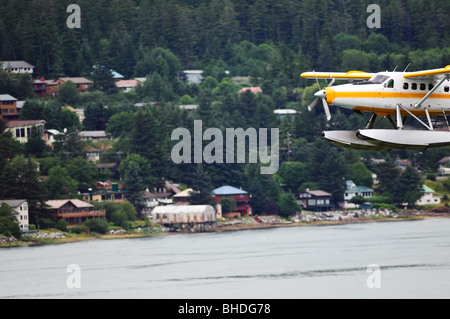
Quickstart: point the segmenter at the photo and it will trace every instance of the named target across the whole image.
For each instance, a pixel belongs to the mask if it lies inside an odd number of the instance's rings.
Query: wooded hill
[[[381,29],[368,29],[366,22],[368,17],[367,8],[373,1],[347,0],[276,0],[100,0],[96,1],[82,0],[1,0],[0,5],[0,57],[4,60],[25,60],[36,66],[36,73],[49,78],[62,75],[75,76],[92,73],[92,65],[102,62],[127,77],[145,75],[137,66],[145,57],[146,49],[159,47],[170,50],[182,63],[179,68],[190,69],[203,69],[208,66],[219,66],[231,71],[233,75],[249,75],[249,71],[261,72],[262,65],[252,65],[250,61],[242,61],[246,49],[242,42],[247,41],[255,45],[266,44],[278,48],[284,71],[288,77],[298,78],[298,72],[310,69],[323,70],[337,70],[351,68],[352,57],[343,54],[346,49],[360,50],[368,54],[385,55],[377,64],[370,55],[369,61],[355,62],[369,71],[395,67],[404,68],[410,61],[412,70],[434,66],[439,67],[449,59],[449,52],[436,50],[427,52],[413,51],[444,48],[450,39],[448,13],[450,9],[450,1],[398,0],[381,0],[376,2],[381,8]],[[70,14],[66,12],[68,4],[79,3],[81,10],[81,29],[69,29],[65,23]]]
[[[102,161],[116,160],[118,153],[142,156],[128,159],[137,163],[147,162],[127,175],[142,176],[128,183],[141,189],[161,184],[162,177],[205,191],[227,184],[242,187],[252,194],[252,205],[257,213],[268,207],[281,206],[285,194],[308,188],[319,188],[332,193],[337,202],[343,198],[344,180],[351,179],[359,185],[371,186],[373,168],[369,158],[383,158],[389,160],[385,170],[392,168],[391,161],[398,158],[407,159],[424,173],[435,174],[439,160],[450,153],[449,147],[420,153],[400,151],[385,154],[344,150],[334,147],[322,140],[321,133],[324,129],[357,129],[366,125],[368,118],[333,108],[333,120],[327,124],[319,106],[313,113],[306,110],[318,88],[315,83],[301,79],[299,75],[306,71],[347,71],[356,69],[373,72],[406,68],[410,64],[409,70],[440,68],[450,64],[449,29],[450,1],[396,0],[377,0],[381,8],[381,29],[368,29],[367,24],[367,7],[372,1],[348,0],[335,1],[313,0],[239,0],[100,0],[96,1],[50,0],[0,0],[0,60],[24,60],[36,66],[35,76],[53,79],[62,76],[85,76],[93,78],[98,90],[81,96],[71,86],[64,86],[59,97],[53,100],[34,99],[30,91],[19,88],[27,83],[10,81],[7,75],[0,73],[0,91],[11,88],[28,98],[21,115],[22,119],[44,119],[50,128],[72,132],[78,129],[105,130],[115,138],[114,144],[103,156]],[[203,119],[203,127],[280,128],[280,172],[273,176],[263,176],[256,165],[176,165],[169,161],[171,145],[170,136],[173,129],[180,127],[192,128],[194,119]],[[21,149],[16,145],[0,153],[0,165],[5,167],[0,186],[0,196],[11,197],[8,185],[13,182],[18,161],[6,161],[12,154],[38,157],[42,169],[62,168],[82,167],[80,163],[71,165],[81,150],[69,152],[73,158],[66,158],[67,150],[57,149],[50,151],[32,147]],[[395,180],[387,178],[383,189],[396,197],[388,199],[390,203],[414,202],[412,196],[406,199],[401,196],[416,190],[422,182],[413,169],[406,174],[398,174]],[[147,82],[132,93],[118,93],[93,69],[94,64],[117,71],[127,78],[147,76]],[[263,95],[237,94],[241,87],[229,78],[235,76],[251,77],[246,85],[261,86]],[[71,3],[79,3],[81,10],[81,29],[68,29],[66,22],[70,14],[65,11]],[[203,69],[205,79],[201,85],[189,85],[180,79],[180,74],[187,69]],[[61,109],[66,105],[84,108],[86,119],[82,124]],[[279,108],[291,108],[301,112],[299,116],[279,120],[272,112]],[[84,182],[73,169],[72,179],[86,188],[99,177],[93,168],[84,170],[94,172]],[[135,103],[156,102],[163,104],[162,109],[148,106],[138,110]],[[198,110],[188,112],[178,109],[179,104],[199,104]],[[413,189],[399,189],[406,179]],[[58,196],[62,197],[74,194],[72,190]],[[46,189],[45,194],[56,194]],[[1,135],[6,142],[10,137]]]

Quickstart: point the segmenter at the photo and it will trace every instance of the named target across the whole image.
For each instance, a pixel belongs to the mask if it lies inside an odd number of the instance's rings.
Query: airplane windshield
[[[366,81],[358,82],[354,83],[354,85],[364,85],[381,84],[385,82],[385,81],[389,79],[389,76],[383,75],[374,75],[370,80]]]
[[[383,75],[377,75],[373,77],[368,81],[371,82],[374,84],[381,84],[387,80],[388,78],[389,80],[389,76]]]

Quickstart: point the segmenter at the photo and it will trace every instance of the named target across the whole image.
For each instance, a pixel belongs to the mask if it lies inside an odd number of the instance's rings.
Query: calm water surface
[[[179,298],[183,299],[200,298],[217,299],[262,298],[266,299],[291,298],[450,298],[450,219],[429,219],[424,221],[302,227],[200,234],[172,235],[140,239],[103,240],[37,247],[25,247],[0,250],[0,298]],[[367,267],[373,264],[379,265],[381,288],[371,289],[367,285],[368,276]],[[69,288],[67,267],[73,264],[80,266],[80,288]]]

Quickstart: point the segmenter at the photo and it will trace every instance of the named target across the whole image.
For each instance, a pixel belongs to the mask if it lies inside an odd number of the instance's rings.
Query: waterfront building
[[[68,226],[74,226],[83,224],[87,220],[93,218],[105,218],[107,213],[103,210],[96,210],[93,205],[90,204],[77,199],[67,199],[65,200],[50,200],[45,202],[46,208],[53,214],[56,219],[62,219],[66,221]]]
[[[248,192],[231,186],[223,186],[213,190],[211,193],[213,197],[217,203],[217,216],[229,218],[247,216],[252,215],[252,208],[249,202],[250,200]],[[222,213],[222,200],[223,198],[233,199],[236,203],[236,207],[232,212]]]
[[[29,215],[28,204],[27,200],[21,199],[23,200],[2,200],[0,201],[0,205],[3,203],[7,204],[10,208],[12,208],[17,219],[21,230],[23,232],[28,232],[29,228]]]

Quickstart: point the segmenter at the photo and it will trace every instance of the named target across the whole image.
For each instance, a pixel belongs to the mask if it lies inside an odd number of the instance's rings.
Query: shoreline
[[[335,226],[365,223],[393,222],[418,221],[431,218],[450,218],[450,213],[446,214],[429,214],[411,215],[396,217],[370,218],[354,218],[346,220],[334,220],[290,222],[274,223],[247,223],[241,222],[233,224],[223,225],[218,224],[211,230],[202,232],[189,230],[182,230],[171,232],[162,230],[157,232],[137,233],[109,234],[102,235],[98,234],[92,234],[76,235],[64,232],[59,232],[63,237],[51,239],[43,239],[27,241],[28,240],[22,240],[4,243],[0,243],[0,249],[5,248],[9,248],[30,247],[80,242],[94,240],[109,240],[130,239],[143,238],[167,235],[185,234],[214,233],[255,230],[278,228],[297,227],[320,226]]]

